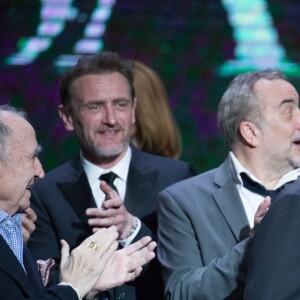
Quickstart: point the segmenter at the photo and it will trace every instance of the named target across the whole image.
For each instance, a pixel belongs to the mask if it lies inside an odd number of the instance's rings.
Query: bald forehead
[[[256,81],[254,85],[254,89],[255,91],[260,93],[272,89],[287,90],[291,91],[296,92],[294,86],[287,81],[283,79],[274,79],[270,80],[268,79],[262,78],[257,81]]]
[[[30,124],[27,120],[17,114],[13,112],[7,111],[0,111],[0,122],[1,122],[7,126],[8,126],[11,131],[12,135],[12,140],[17,140],[25,137],[26,134],[32,134],[34,131],[33,127]]]
[[[270,104],[279,105],[285,101],[291,101],[297,104],[299,100],[298,98],[298,94],[294,86],[287,81],[283,79],[277,79],[271,80],[265,79],[261,79],[256,82],[254,86],[254,90],[258,97],[259,97],[263,100],[265,104],[269,103]]]
[[[16,122],[23,120],[26,121],[25,119],[20,116],[16,113],[10,111],[0,110],[0,121],[1,121],[6,124],[8,124]]]

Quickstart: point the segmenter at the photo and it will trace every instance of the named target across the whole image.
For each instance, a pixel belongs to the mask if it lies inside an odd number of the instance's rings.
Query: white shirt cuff
[[[136,228],[134,230],[126,239],[118,240],[120,246],[124,247],[130,244],[136,236],[141,228],[141,221],[137,218],[136,217],[137,224]]]

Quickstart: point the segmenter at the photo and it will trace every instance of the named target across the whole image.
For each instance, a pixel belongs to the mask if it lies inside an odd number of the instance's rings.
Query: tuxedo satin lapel
[[[154,187],[156,183],[158,175],[158,171],[148,170],[150,169],[145,168],[144,164],[133,155],[129,169],[127,181],[127,186],[125,198],[125,205],[128,210],[132,214],[141,216],[146,215],[149,211],[149,207],[153,206],[153,199],[152,195],[155,191]],[[147,197],[144,196],[147,195]]]
[[[24,270],[20,264],[18,260],[10,248],[5,241],[1,235],[0,238],[0,251],[1,255],[0,260],[0,269],[6,273],[17,282],[20,287],[29,295],[36,295],[36,292],[33,283],[26,274]],[[0,293],[1,295],[1,290]]]
[[[61,189],[65,197],[70,204],[81,220],[86,226],[89,231],[91,230],[87,223],[88,219],[85,212],[87,208],[92,207],[96,207],[96,204],[93,198],[87,178],[83,170],[78,178],[74,181],[67,182],[63,183],[58,183],[59,188]]]
[[[229,166],[228,159],[222,164],[216,172],[215,179],[215,184],[219,186],[219,189],[213,193],[214,200],[217,204],[237,241],[239,241],[247,237],[249,234],[250,229],[247,217],[240,197],[233,179]]]

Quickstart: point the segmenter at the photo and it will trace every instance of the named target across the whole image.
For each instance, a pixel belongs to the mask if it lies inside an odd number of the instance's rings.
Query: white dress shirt
[[[254,227],[254,217],[260,203],[266,198],[261,195],[248,190],[243,186],[243,182],[240,175],[243,171],[254,181],[259,183],[264,186],[264,184],[246,169],[239,161],[236,157],[233,152],[230,152],[231,161],[232,165],[231,166],[238,191],[240,196],[249,222],[250,228]],[[300,174],[300,168],[291,171],[287,173],[282,176],[277,184],[274,188],[275,190],[288,182],[296,180]]]
[[[116,187],[120,196],[123,200],[125,199],[127,179],[128,175],[129,167],[131,159],[131,149],[129,146],[123,158],[115,165],[110,169],[104,169],[91,163],[83,157],[82,153],[80,153],[80,158],[90,186],[95,201],[98,208],[101,208],[103,203],[105,199],[105,195],[100,188],[100,181],[99,177],[103,174],[113,171],[118,177],[114,180],[114,184]],[[130,244],[139,231],[141,227],[141,221],[137,218],[138,225],[135,231],[125,240],[120,240],[119,243],[124,246]]]

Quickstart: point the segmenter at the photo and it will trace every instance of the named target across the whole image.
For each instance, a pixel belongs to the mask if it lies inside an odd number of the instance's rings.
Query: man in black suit
[[[267,214],[261,223],[253,239],[250,258],[249,268],[245,292],[245,299],[250,300],[254,299],[275,300],[291,300],[300,298],[300,244],[299,240],[300,224],[299,220],[300,204],[300,181],[298,180],[291,185],[282,192],[271,206]]]
[[[136,101],[133,86],[132,66],[130,62],[121,60],[115,53],[104,52],[98,55],[82,57],[75,66],[62,76],[60,90],[62,103],[59,107],[59,113],[67,130],[74,131],[80,143],[80,156],[48,173],[35,187],[32,193],[32,205],[38,216],[37,227],[29,242],[29,247],[35,258],[59,257],[59,239],[64,238],[73,247],[97,229],[114,225],[118,228],[120,246],[127,245],[146,235],[156,238],[157,221],[156,216],[156,198],[158,193],[171,184],[189,177],[194,174],[190,166],[180,161],[152,155],[140,151],[129,144],[131,126],[135,121],[135,111]],[[134,284],[124,285],[113,290],[110,295],[112,299],[154,299],[158,300],[163,298],[159,266],[155,260]],[[101,189],[99,176],[114,171],[115,177],[109,185],[101,181]]]

